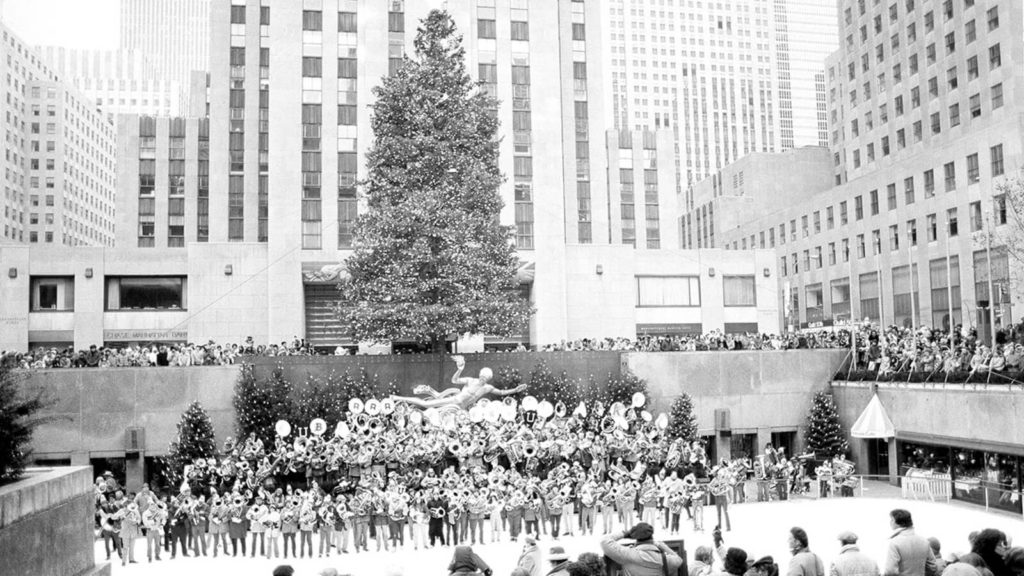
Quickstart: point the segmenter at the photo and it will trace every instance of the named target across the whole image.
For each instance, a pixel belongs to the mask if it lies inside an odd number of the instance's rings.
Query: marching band
[[[145,528],[148,560],[160,560],[161,540],[173,559],[180,543],[183,555],[228,553],[245,555],[249,538],[249,555],[296,557],[367,551],[371,537],[377,550],[403,547],[410,541],[414,550],[430,546],[493,542],[528,534],[535,537],[593,533],[599,516],[603,533],[642,520],[677,534],[684,511],[696,531],[704,530],[704,503],[713,498],[720,523],[729,529],[728,502],[743,502],[748,474],[757,480],[759,500],[784,496],[791,464],[775,449],[752,462],[742,459],[710,466],[701,442],[667,437],[667,416],[654,417],[643,408],[647,398],[637,393],[628,406],[618,401],[609,406],[581,404],[570,413],[564,404],[506,398],[501,403],[481,400],[468,411],[459,408],[416,410],[401,402],[353,399],[333,434],[327,434],[327,423],[318,418],[294,434],[289,422],[278,421],[274,445],[268,448],[254,435],[240,442],[227,439],[222,458],[198,459],[184,471],[185,481],[177,497],[158,499],[142,511],[122,496],[100,499],[105,532],[119,533],[125,547],[124,562],[133,562],[134,540]]]

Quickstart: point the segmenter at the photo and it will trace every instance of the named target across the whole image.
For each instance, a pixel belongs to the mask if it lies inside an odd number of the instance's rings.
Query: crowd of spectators
[[[826,565],[820,554],[812,550],[807,532],[799,527],[792,527],[786,536],[790,555],[789,560],[767,556],[758,557],[739,547],[727,547],[719,528],[714,531],[714,546],[698,546],[686,562],[687,576],[864,576],[1024,576],[1024,548],[1011,546],[1011,541],[1005,532],[990,528],[970,533],[964,545],[964,552],[943,552],[940,540],[917,533],[910,512],[897,508],[891,511],[889,518],[890,533],[885,557],[880,561],[860,550],[858,535],[847,530],[837,534],[833,559]],[[515,568],[503,574],[514,576],[603,576],[607,574],[623,574],[633,576],[662,576],[679,572],[684,560],[670,547],[654,538],[654,530],[649,524],[640,523],[630,529],[606,535],[600,542],[601,553],[583,552],[574,559],[558,544],[543,551],[528,537]],[[469,546],[458,546],[447,569],[448,576],[491,576],[495,573],[483,558]],[[273,576],[293,576],[296,572],[289,565],[275,567]],[[387,576],[403,576],[408,573],[396,567],[386,569]],[[340,573],[334,567],[319,571],[319,576],[336,576]]]
[[[811,330],[782,334],[731,334],[715,331],[699,335],[640,336],[635,339],[611,337],[573,340],[539,346],[535,350],[543,352],[626,351],[647,352],[824,349],[840,349],[856,351],[841,373],[843,378],[855,380],[896,380],[991,381],[993,374],[999,374],[998,380],[1024,380],[1024,326],[1024,322],[997,332],[994,345],[986,345],[974,328],[959,326],[950,331],[922,327],[917,329],[893,326],[882,328],[869,322],[848,327]],[[251,356],[291,356],[346,355],[356,353],[355,347],[318,348],[299,338],[277,344],[257,345],[250,336],[243,343],[221,344],[211,341],[207,343],[130,345],[122,347],[90,347],[87,351],[68,348],[37,348],[27,353],[0,353],[0,357],[23,369],[98,367],[200,366],[233,364],[240,358]],[[530,351],[521,343],[507,353]],[[416,349],[396,348],[393,353],[415,353]],[[379,347],[370,353],[382,353]]]

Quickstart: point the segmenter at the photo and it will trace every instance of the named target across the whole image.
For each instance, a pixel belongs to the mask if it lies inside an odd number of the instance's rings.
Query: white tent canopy
[[[876,392],[869,402],[867,406],[854,424],[851,430],[851,436],[858,438],[892,438],[895,434],[894,426],[887,414]]]

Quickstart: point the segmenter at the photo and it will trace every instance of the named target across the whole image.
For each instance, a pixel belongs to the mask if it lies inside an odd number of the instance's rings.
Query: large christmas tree
[[[498,223],[503,204],[498,189],[503,180],[498,164],[499,143],[496,104],[467,74],[461,38],[449,13],[434,9],[422,23],[414,42],[415,55],[374,90],[372,125],[375,140],[367,156],[368,177],[364,185],[368,209],[357,222],[354,252],[347,262],[350,277],[342,283],[340,312],[359,340],[386,342],[405,337],[431,343],[434,351],[442,351],[447,336],[468,333],[510,336],[522,330],[532,313],[529,303],[520,296],[515,273],[519,263],[512,244],[512,228]]]
[[[808,449],[814,452],[818,458],[831,458],[837,456],[845,456],[850,448],[840,426],[838,410],[831,395],[825,392],[818,392],[814,397],[808,417],[807,434],[807,443]]]
[[[168,454],[164,459],[166,465],[164,471],[165,478],[169,485],[173,487],[178,485],[182,479],[181,475],[186,465],[193,464],[197,458],[210,458],[215,456],[217,451],[214,428],[207,413],[198,401],[190,404],[182,416],[177,426],[177,435],[169,447]]]
[[[670,421],[666,436],[673,440],[680,438],[688,442],[696,440],[698,436],[698,426],[696,417],[693,411],[694,407],[692,397],[688,394],[684,392],[674,400],[671,408]]]

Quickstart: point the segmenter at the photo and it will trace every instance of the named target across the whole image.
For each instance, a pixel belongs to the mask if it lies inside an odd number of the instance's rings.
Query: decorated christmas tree
[[[274,426],[277,421],[282,419],[291,421],[295,419],[295,407],[292,397],[292,385],[285,379],[281,370],[275,369],[270,376],[262,379],[257,378],[251,365],[244,365],[235,387],[234,404],[236,415],[236,429],[238,440],[242,441],[251,434],[262,440],[265,446],[272,446],[275,435]]]
[[[680,438],[688,442],[696,440],[698,436],[698,429],[697,420],[695,415],[692,397],[688,394],[684,392],[672,402],[669,425],[666,433],[668,438],[674,440]]]
[[[190,404],[183,414],[177,426],[177,433],[174,440],[170,444],[167,455],[164,459],[164,476],[169,486],[175,487],[180,484],[185,466],[194,463],[197,458],[210,458],[215,456],[217,451],[214,428],[208,414],[197,401]]]
[[[818,458],[831,458],[835,456],[845,456],[849,449],[848,443],[840,427],[838,410],[831,395],[825,392],[818,392],[814,397],[808,417],[807,434],[807,443],[808,449],[814,452]]]
[[[29,393],[22,387],[25,377],[21,374],[17,374],[13,369],[13,359],[0,356],[0,484],[18,479],[22,473],[29,454],[28,447],[34,427],[43,421],[35,414],[48,403],[43,398],[41,390]]]
[[[414,42],[415,54],[375,89],[371,123],[374,140],[366,156],[368,177],[364,184],[367,210],[357,221],[354,252],[347,262],[350,277],[341,283],[340,313],[352,327],[357,340],[387,342],[406,337],[430,343],[435,352],[442,352],[448,336],[468,333],[509,336],[519,333],[531,317],[531,307],[518,290],[516,272],[519,262],[515,252],[512,228],[498,222],[504,204],[498,190],[504,179],[500,171],[497,103],[467,73],[462,40],[449,13],[435,9],[422,21]]]

